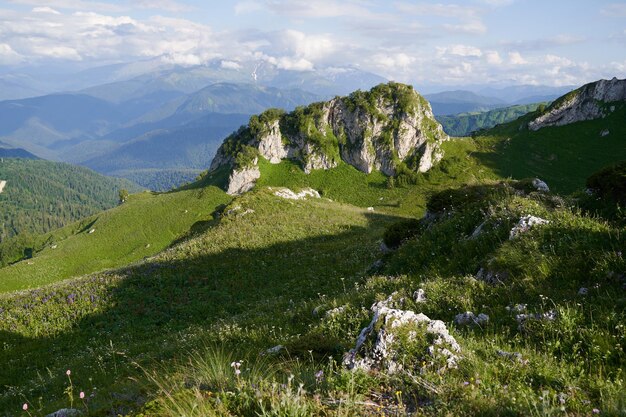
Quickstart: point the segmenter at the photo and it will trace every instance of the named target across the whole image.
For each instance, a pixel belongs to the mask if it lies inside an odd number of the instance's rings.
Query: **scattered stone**
[[[7,181],[5,180],[0,180],[0,193],[2,193],[4,188],[5,188]]]
[[[508,272],[498,272],[487,270],[481,268],[476,275],[476,279],[487,283],[491,285],[496,285],[504,282],[508,277]]]
[[[487,222],[487,220],[484,220],[482,223],[477,226],[473,232],[470,237],[470,239],[474,239],[479,237],[482,233],[483,229]]]
[[[380,243],[379,248],[381,252],[386,253],[391,252],[391,249],[386,245],[384,241]]]
[[[588,294],[588,288],[582,287],[578,290],[578,295],[585,296]]]
[[[341,306],[327,311],[325,315],[326,319],[327,318],[333,317],[342,313],[346,310],[346,306]]]
[[[69,408],[65,408],[57,411],[53,413],[46,415],[46,417],[76,417],[82,415],[81,411],[77,409]]]
[[[420,303],[425,302],[427,301],[424,290],[420,288],[413,293],[413,298],[416,303]]]
[[[461,348],[454,337],[450,335],[444,323],[440,320],[432,320],[427,316],[421,313],[417,314],[413,311],[390,308],[389,304],[393,301],[393,294],[388,299],[374,304],[371,308],[375,316],[367,327],[363,328],[358,337],[355,348],[350,350],[344,357],[344,364],[350,369],[360,369],[367,370],[376,369],[389,374],[402,372],[406,365],[404,358],[400,352],[402,348],[400,334],[408,335],[404,342],[409,344],[423,338],[418,338],[418,332],[433,340],[424,353],[434,360],[441,359],[446,363],[437,372],[443,372],[447,369],[456,368]],[[374,344],[359,356],[360,352],[370,337],[375,332],[376,338]],[[422,369],[429,364],[421,365]]]
[[[235,214],[239,209],[240,211],[242,207],[239,205],[237,205],[227,211],[226,214],[226,216],[229,216]]]
[[[600,132],[600,136],[603,137],[608,136],[610,133],[611,132],[607,129],[605,129]]]
[[[518,224],[511,229],[509,239],[513,239],[522,234],[528,231],[535,226],[549,224],[549,221],[535,216],[527,215],[520,218]]]
[[[51,249],[56,249],[58,246],[55,244],[51,246]]]
[[[522,313],[526,311],[527,309],[527,304],[514,304],[516,305],[507,306],[506,309],[507,311],[515,313]]]
[[[497,350],[496,352],[498,356],[499,356],[524,364],[528,364],[528,360],[523,358],[522,354],[518,352],[509,352],[501,350]]]
[[[532,184],[534,188],[538,191],[543,192],[548,192],[550,191],[548,185],[543,181],[538,178],[536,178],[532,180]]]
[[[239,215],[239,216],[243,216],[254,213],[255,211],[252,209],[246,209],[246,210]]]
[[[315,190],[311,188],[306,188],[298,193],[296,193],[291,190],[287,188],[282,188],[274,192],[274,195],[285,199],[298,200],[304,199],[307,197],[320,198],[319,193]]]
[[[611,107],[610,105],[610,111],[613,112],[614,112],[616,108],[613,104]]]
[[[475,325],[482,326],[487,324],[489,320],[489,316],[487,314],[481,313],[477,316],[471,311],[467,311],[467,312],[456,315],[454,319],[454,323],[458,325]]]
[[[94,233],[96,229],[94,228],[93,228],[89,230],[88,234],[93,234]]]
[[[384,265],[384,261],[382,259],[378,259],[372,264],[368,270],[373,272],[380,271]]]
[[[146,244],[145,249],[146,247],[146,249],[151,247],[151,244],[147,243],[149,244]]]
[[[284,348],[284,346],[282,345],[277,345],[273,347],[268,349],[267,349],[265,353],[268,355],[275,355],[281,352]]]
[[[374,211],[374,207],[367,207],[367,211],[373,212]]]
[[[519,330],[523,330],[524,325],[526,321],[531,320],[550,321],[554,321],[558,315],[556,311],[552,310],[542,313],[530,313],[526,314],[524,313],[515,315],[515,320],[517,321]]]

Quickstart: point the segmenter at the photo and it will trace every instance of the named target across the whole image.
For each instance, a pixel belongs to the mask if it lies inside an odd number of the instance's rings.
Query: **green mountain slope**
[[[88,169],[67,164],[40,160],[9,158],[4,158],[0,165],[0,179],[7,182],[0,196],[0,242],[20,233],[42,233],[65,225],[81,218],[89,216],[97,212],[118,205],[118,191],[123,188],[132,192],[140,190],[138,186],[126,180],[105,177]]]
[[[64,279],[110,268],[123,266],[159,252],[167,247],[176,239],[211,220],[211,216],[216,207],[229,201],[229,197],[213,186],[199,190],[189,190],[159,194],[145,192],[133,195],[124,204],[41,236],[25,241],[19,237],[0,245],[0,254],[7,254],[2,257],[15,256],[28,249],[34,252],[33,258],[0,269],[0,292],[36,287]],[[14,250],[23,244],[24,249],[15,254]]]
[[[530,112],[534,112],[539,107],[548,103],[534,103],[532,104],[518,105],[482,112],[464,113],[448,116],[436,116],[437,120],[442,124],[444,130],[448,135],[457,137],[468,136],[473,132],[482,129],[488,129],[500,124],[512,121]]]
[[[620,102],[614,104],[615,110],[604,118],[579,122],[557,127],[546,127],[536,131],[528,131],[527,124],[539,113],[532,113],[518,120],[486,132],[477,138],[481,143],[481,152],[476,155],[483,164],[493,170],[499,176],[504,178],[509,177],[517,178],[538,177],[545,181],[556,191],[568,193],[584,188],[585,179],[593,173],[606,166],[626,159],[626,125],[623,121],[626,117],[626,103]],[[604,131],[609,132],[603,137]]]
[[[31,259],[0,270],[0,280],[16,288],[47,283],[52,285],[0,295],[0,387],[0,409],[18,415],[25,401],[39,415],[71,406],[91,415],[175,416],[282,415],[557,415],[626,414],[623,389],[626,342],[624,286],[626,282],[625,242],[619,207],[599,194],[572,197],[538,190],[531,180],[504,180],[539,175],[556,191],[583,190],[588,169],[626,158],[612,135],[623,138],[624,103],[614,103],[615,109],[604,118],[531,132],[526,128],[538,111],[474,137],[449,139],[439,145],[446,156],[429,170],[397,182],[375,170],[365,174],[344,161],[329,170],[315,169],[305,175],[300,160],[285,158],[275,164],[258,157],[259,178],[253,190],[232,198],[216,187],[227,182],[228,166],[205,173],[199,181],[171,194],[135,194],[126,204],[101,214],[93,224],[77,224],[50,234],[55,237]],[[285,185],[296,191],[309,186],[321,191],[321,198],[285,199],[275,194]],[[94,270],[116,265],[100,263],[99,255],[129,266],[76,278],[85,262]],[[146,245],[156,235],[167,249],[147,258]],[[163,231],[171,224],[179,224],[181,240]],[[567,163],[575,166],[565,179],[560,175]],[[60,270],[79,256],[72,270]],[[554,152],[557,159],[533,158]],[[73,275],[72,281],[53,282]],[[192,223],[184,215],[195,214]]]

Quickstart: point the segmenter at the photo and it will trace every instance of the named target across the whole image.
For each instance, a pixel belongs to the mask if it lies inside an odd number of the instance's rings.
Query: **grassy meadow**
[[[531,132],[524,129],[527,117],[471,138],[455,138],[443,144],[446,157],[430,172],[416,176],[414,183],[392,186],[380,172],[366,175],[343,163],[337,169],[306,174],[290,160],[274,165],[260,161],[262,175],[254,191],[233,199],[214,186],[224,178],[214,173],[176,192],[160,194],[138,193],[119,207],[46,235],[46,245],[31,258],[0,270],[0,387],[0,416],[44,415],[69,406],[92,416],[387,416],[416,415],[557,416],[626,415],[625,376],[626,350],[626,234],[614,202],[571,192],[584,190],[586,178],[599,168],[626,158],[622,106],[605,119]],[[458,368],[442,370],[420,346],[400,357],[405,373],[351,371],[342,366],[343,357],[372,318],[371,304],[381,300],[443,322],[461,347]],[[278,187],[319,189],[321,199],[285,200],[273,194]],[[510,239],[510,230],[527,214],[549,221]],[[454,324],[455,315],[469,311],[490,316],[482,325]],[[528,181],[510,180],[538,176],[547,182],[554,193],[537,192]],[[421,288],[425,302],[414,296]],[[608,127],[608,137],[598,134]]]

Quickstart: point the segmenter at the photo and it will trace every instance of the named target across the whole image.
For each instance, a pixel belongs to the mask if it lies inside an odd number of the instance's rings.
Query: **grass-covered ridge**
[[[385,229],[402,219],[321,199],[293,201],[276,197],[268,187],[238,198],[223,209],[219,224],[141,264],[47,288],[5,296],[0,300],[3,328],[0,335],[10,348],[2,352],[6,385],[19,371],[21,384],[0,399],[3,408],[17,410],[25,397],[34,408],[38,397],[43,397],[41,411],[50,411],[69,403],[61,391],[68,383],[64,370],[71,368],[73,386],[92,395],[85,404],[97,416],[113,408],[129,415],[255,415],[283,410],[284,415],[361,415],[373,412],[432,415],[527,415],[533,413],[587,415],[595,409],[610,415],[626,412],[622,389],[626,342],[623,287],[626,263],[621,252],[626,244],[623,233],[609,220],[583,215],[573,200],[534,191],[529,182],[494,182],[439,191],[428,200],[429,217],[406,237],[400,248],[385,255],[378,248]],[[395,306],[443,321],[462,348],[459,367],[442,373],[428,366],[428,356],[418,355],[419,362],[404,362],[411,375],[347,371],[341,364],[343,353],[352,348],[361,329],[371,320],[371,303],[391,297]],[[525,215],[534,215],[550,221],[510,240],[510,229]],[[489,314],[489,323],[479,326],[453,325],[455,316],[466,311]],[[495,281],[476,278],[479,270],[497,273]],[[284,347],[276,356],[262,353],[278,344]],[[416,290],[424,290],[426,302],[415,301]],[[46,365],[51,373],[37,376],[37,367]],[[123,382],[130,376],[142,384]]]
[[[128,201],[113,209],[105,211],[49,233],[27,239],[14,238],[0,245],[0,253],[15,257],[26,251],[33,252],[31,257],[0,269],[0,292],[4,292],[36,287],[61,280],[110,268],[123,266],[159,252],[167,247],[176,239],[213,220],[212,214],[218,206],[228,202],[231,198],[216,187],[160,193],[145,192],[131,195]],[[16,248],[22,253],[14,253]]]
[[[623,121],[626,117],[626,102],[613,103],[616,109],[604,118],[579,122],[563,126],[543,128],[537,131],[530,131],[527,127],[528,123],[538,116],[537,112],[528,114],[513,122],[499,126],[486,132],[477,132],[476,138],[481,148],[480,153],[475,155],[487,169],[492,169],[497,176],[519,178],[538,177],[546,181],[556,191],[570,193],[584,188],[587,177],[604,167],[626,159],[626,125]],[[604,130],[609,134],[603,135]]]

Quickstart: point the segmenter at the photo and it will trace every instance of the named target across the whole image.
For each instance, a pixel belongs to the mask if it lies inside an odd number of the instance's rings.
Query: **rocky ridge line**
[[[611,80],[601,80],[587,84],[556,101],[542,114],[528,124],[530,130],[535,131],[548,126],[561,126],[585,120],[592,120],[605,117],[611,112],[615,110],[615,106],[606,106],[605,103],[612,103],[622,101],[626,101],[626,80],[621,80],[614,78]]]

